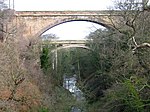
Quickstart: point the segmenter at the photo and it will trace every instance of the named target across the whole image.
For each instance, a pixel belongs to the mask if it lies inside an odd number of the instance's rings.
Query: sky
[[[60,11],[65,10],[105,10],[110,8],[114,2],[116,0],[7,0],[6,1],[8,4],[9,2],[10,1],[11,7],[13,7],[13,3],[14,1],[14,6],[15,10],[20,11],[28,11],[32,10],[36,11],[40,11],[44,10],[44,11],[48,10],[46,11],[55,10],[62,10]],[[124,0],[119,0],[122,1],[126,1]],[[150,4],[150,0],[149,0],[149,4]],[[140,0],[136,0],[138,1]]]
[[[31,11],[36,10],[36,11],[43,10],[104,10],[108,8],[111,3],[112,5],[112,1],[114,0],[14,0],[14,4],[15,10],[24,11],[22,10],[26,11],[33,10]],[[11,2],[12,5],[13,1],[13,0],[10,0]],[[8,0],[6,0],[8,1],[10,1]]]
[[[81,40],[86,39],[84,38],[90,34],[90,32],[94,32],[96,30],[100,28],[104,29],[104,27],[98,24],[90,22],[80,21],[73,21],[75,22],[70,22],[64,23],[55,27],[54,27],[48,31],[43,34],[43,35],[46,34],[54,34],[58,37],[61,37],[58,39],[63,40]]]

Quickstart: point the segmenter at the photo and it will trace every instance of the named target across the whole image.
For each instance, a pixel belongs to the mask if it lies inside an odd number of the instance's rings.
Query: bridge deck
[[[51,44],[83,44],[87,43],[87,40],[53,40],[48,42]]]
[[[97,15],[101,16],[104,15],[102,16],[107,16],[111,14],[113,15],[117,15],[121,12],[120,11],[116,11],[112,13],[112,11],[107,10],[103,10],[101,11],[16,11],[15,14],[17,16],[60,16],[58,15],[63,16],[76,16],[74,15],[83,16],[92,16],[90,15],[94,16],[92,15],[99,16]]]

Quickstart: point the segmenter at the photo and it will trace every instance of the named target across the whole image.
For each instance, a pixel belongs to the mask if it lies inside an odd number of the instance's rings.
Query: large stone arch
[[[23,27],[22,33],[22,37],[29,38],[36,38],[38,37],[47,30],[55,26],[66,22],[75,21],[84,21],[93,22],[101,25],[108,28],[113,28],[111,27],[112,25],[111,20],[108,18],[111,16],[115,17],[113,18],[118,18],[118,14],[114,14],[116,13],[110,15],[110,12],[108,11],[18,11],[20,12],[15,12],[14,22],[15,22],[18,29],[20,30],[20,27],[24,26]]]

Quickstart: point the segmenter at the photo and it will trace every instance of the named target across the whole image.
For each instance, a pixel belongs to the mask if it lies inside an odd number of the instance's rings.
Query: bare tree
[[[139,37],[142,38],[143,38],[141,34],[143,34],[142,32],[140,35],[139,31],[140,33],[148,24],[145,26],[141,25],[144,24],[142,19],[147,19],[144,17],[148,17],[148,13],[150,13],[146,10],[145,9],[147,5],[148,1],[149,0],[116,0],[115,4],[115,9],[119,10],[120,12],[120,16],[119,20],[115,21],[111,15],[110,16],[109,18],[115,30],[122,34],[126,35],[128,39],[128,45],[133,47],[133,53],[135,49],[138,48],[146,46],[150,46],[150,44],[147,42],[142,42],[144,43],[137,42]],[[144,22],[148,22],[149,20],[144,21]],[[132,42],[132,46],[131,44]]]
[[[1,0],[0,3],[0,38],[1,42],[5,42],[6,41],[8,37],[12,37],[12,35],[14,35],[16,31],[15,25],[14,27],[12,20],[13,22],[14,10],[10,9],[7,8],[9,7],[5,4],[5,0]]]

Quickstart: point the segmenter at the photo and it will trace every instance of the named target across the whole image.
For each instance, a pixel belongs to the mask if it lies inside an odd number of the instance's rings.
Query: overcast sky
[[[31,10],[34,11],[32,10],[38,11],[45,10],[43,11],[50,10],[105,10],[109,8],[111,5],[112,7],[113,2],[117,0],[115,0],[4,0],[7,1],[7,5],[9,2],[10,1],[11,5],[12,8],[13,6],[13,1],[14,1],[14,6],[15,10],[22,11],[27,11]],[[127,1],[125,0],[119,0],[122,1]],[[143,1],[141,0],[136,0],[139,1]],[[149,0],[149,4],[150,4],[150,0]]]
[[[16,10],[27,10],[25,11],[30,10],[103,10],[108,8],[111,3],[112,5],[112,1],[114,0],[14,0],[15,7]],[[11,5],[13,1],[13,0],[11,0]]]
[[[76,21],[72,22],[64,23],[55,27],[54,27],[48,31],[43,34],[56,34],[56,36],[60,37],[61,40],[81,40],[85,38],[89,33],[90,35],[90,32],[92,32],[100,28],[104,29],[104,27],[98,24],[90,22],[80,21]]]

